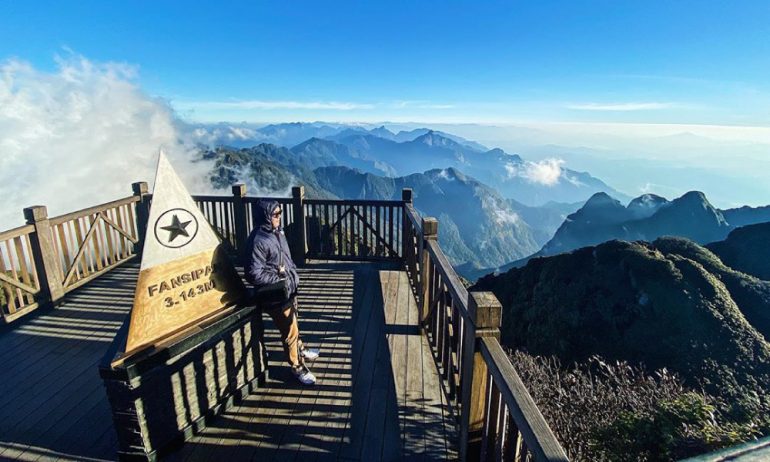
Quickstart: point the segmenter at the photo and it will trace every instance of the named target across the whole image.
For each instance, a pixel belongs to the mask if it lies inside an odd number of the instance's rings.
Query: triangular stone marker
[[[127,337],[125,352],[120,361],[151,346],[156,346],[185,333],[189,329],[214,316],[242,299],[245,290],[241,280],[228,258],[219,238],[199,209],[168,161],[162,151],[159,158],[152,200],[144,243],[141,263]]]

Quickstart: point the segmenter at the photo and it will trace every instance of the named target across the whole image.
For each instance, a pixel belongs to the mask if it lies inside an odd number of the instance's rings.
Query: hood
[[[280,205],[276,200],[261,199],[254,204],[253,213],[254,228],[259,228],[267,232],[274,232],[272,225],[271,218],[273,211]]]

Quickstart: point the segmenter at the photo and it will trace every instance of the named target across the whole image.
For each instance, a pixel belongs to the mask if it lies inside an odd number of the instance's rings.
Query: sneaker
[[[302,366],[297,368],[292,368],[292,371],[296,378],[304,385],[314,385],[316,382],[316,377],[310,371],[307,367]]]
[[[316,348],[305,348],[300,351],[303,358],[307,360],[313,360],[319,357],[320,353],[320,350]]]

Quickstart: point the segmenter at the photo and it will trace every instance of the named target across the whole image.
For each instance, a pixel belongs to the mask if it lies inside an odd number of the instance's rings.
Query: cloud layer
[[[82,57],[71,54],[56,61],[57,69],[52,72],[39,71],[23,61],[11,60],[0,63],[0,195],[3,199],[0,214],[0,229],[6,229],[23,224],[22,207],[39,204],[48,206],[50,217],[129,195],[133,181],[153,181],[158,151],[164,149],[192,193],[210,191],[205,173],[210,168],[209,164],[191,162],[191,146],[181,141],[174,113],[164,101],[152,98],[142,92],[135,83],[136,69],[121,63],[94,63]]]
[[[542,160],[537,162],[509,163],[505,166],[507,175],[509,179],[518,178],[522,178],[529,182],[547,186],[552,186],[558,183],[563,173],[562,165],[564,164],[564,160],[551,158]]]

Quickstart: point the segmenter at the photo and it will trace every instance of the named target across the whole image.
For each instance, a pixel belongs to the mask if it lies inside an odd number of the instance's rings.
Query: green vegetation
[[[724,263],[737,270],[764,280],[770,280],[770,222],[746,226],[733,230],[724,241],[715,242],[706,246],[719,257]]]
[[[596,434],[595,449],[610,453],[623,447],[621,443],[613,450],[612,442],[639,431],[640,444],[649,451],[649,460],[664,460],[684,454],[676,441],[688,441],[701,452],[770,432],[770,346],[766,339],[770,332],[770,284],[727,267],[710,251],[686,239],[660,238],[653,243],[613,241],[551,257],[533,259],[527,265],[498,276],[488,276],[478,281],[473,290],[492,290],[503,304],[502,343],[507,346],[547,357],[554,356],[563,364],[586,364],[596,354],[611,362],[619,361],[634,365],[643,365],[651,370],[667,370],[681,378],[683,391],[696,391],[704,398],[700,402],[690,395],[661,393],[654,403],[639,409],[631,407],[609,418],[596,419],[591,431],[599,431],[598,422],[612,422],[612,426]],[[552,424],[564,428],[562,441],[573,439],[574,424]],[[712,422],[705,418],[711,408],[717,420]],[[640,399],[629,395],[630,402]]]
[[[305,186],[307,197],[320,198],[335,197],[318,185],[313,172],[303,165],[295,161],[292,154],[287,149],[267,144],[261,144],[255,147],[238,149],[222,147],[202,152],[202,158],[215,160],[215,166],[211,174],[210,181],[215,188],[227,188],[237,181],[247,178],[251,179],[257,187],[267,191],[289,191],[291,187],[297,184],[296,178],[302,178],[302,182]],[[251,195],[257,194],[252,191]]]
[[[536,357],[519,351],[511,354],[511,360],[559,440],[573,461],[646,461],[673,460],[708,452],[752,438],[758,434],[756,427],[750,424],[736,424],[718,410],[718,399],[703,393],[689,390],[677,375],[665,369],[649,374],[644,368],[623,362],[609,363],[596,356],[566,369],[555,357]]]

